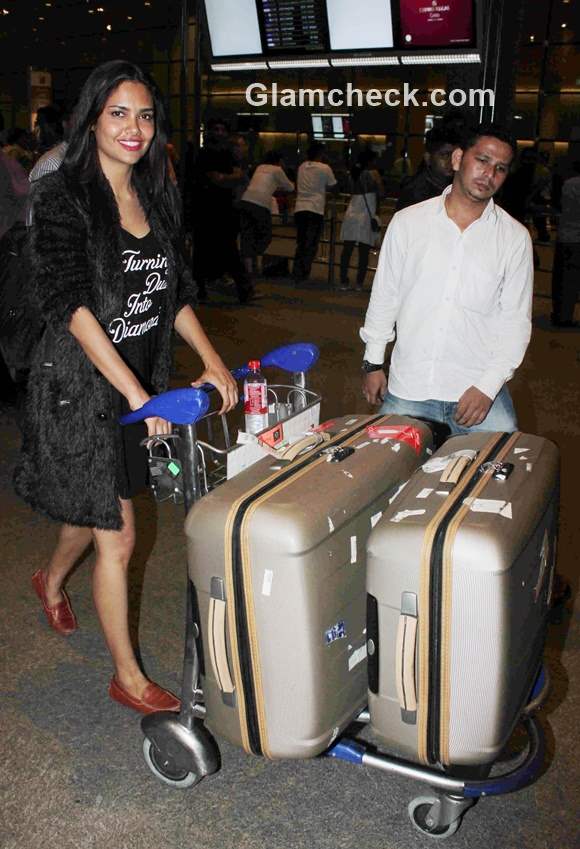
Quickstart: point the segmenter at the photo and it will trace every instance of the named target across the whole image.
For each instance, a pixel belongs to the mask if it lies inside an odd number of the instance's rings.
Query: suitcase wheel
[[[188,771],[177,765],[172,759],[170,755],[162,754],[151,740],[146,737],[143,743],[143,751],[145,760],[151,771],[158,779],[171,786],[176,788],[185,789],[193,786],[198,783],[202,778],[194,772]]]
[[[438,821],[441,810],[441,799],[433,796],[420,796],[412,800],[408,806],[408,812],[411,822],[416,829],[422,834],[433,839],[443,840],[455,834],[460,825],[463,811],[460,809],[459,815],[449,823],[445,825],[439,825]]]

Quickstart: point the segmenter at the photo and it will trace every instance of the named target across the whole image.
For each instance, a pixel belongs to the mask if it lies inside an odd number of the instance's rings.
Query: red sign
[[[400,0],[400,26],[401,46],[409,47],[434,46],[440,47],[461,46],[472,44],[474,40],[473,0]]]

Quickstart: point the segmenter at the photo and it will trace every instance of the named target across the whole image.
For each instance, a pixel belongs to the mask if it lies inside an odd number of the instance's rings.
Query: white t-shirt
[[[308,160],[301,164],[298,170],[297,181],[297,197],[295,207],[295,212],[308,211],[323,215],[325,210],[325,196],[327,188],[333,187],[337,182],[332,170],[328,165],[320,162]]]
[[[257,167],[246,190],[243,194],[241,200],[253,203],[271,210],[271,199],[274,192],[280,189],[289,192],[294,191],[294,184],[289,180],[281,167],[276,165],[268,164],[262,164]]]

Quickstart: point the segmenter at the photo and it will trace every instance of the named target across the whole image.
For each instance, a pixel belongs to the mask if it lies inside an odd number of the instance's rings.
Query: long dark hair
[[[62,167],[79,185],[78,201],[82,203],[82,188],[87,185],[92,195],[100,189],[108,195],[109,190],[100,165],[94,134],[92,129],[101,114],[110,95],[122,82],[135,82],[144,85],[152,96],[155,120],[155,134],[147,151],[134,167],[133,174],[144,191],[147,203],[146,215],[153,205],[171,229],[175,229],[176,224],[180,219],[180,207],[178,194],[169,177],[166,146],[168,135],[168,126],[166,112],[161,92],[153,79],[135,64],[124,60],[114,60],[105,63],[94,69],[82,87],[74,113],[68,145]]]
[[[351,170],[351,177],[354,183],[359,179],[363,171],[368,169],[371,164],[378,158],[378,154],[374,150],[367,148],[359,154],[357,161]]]

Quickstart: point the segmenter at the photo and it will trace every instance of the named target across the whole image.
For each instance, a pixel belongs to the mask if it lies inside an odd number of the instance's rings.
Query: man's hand
[[[387,386],[387,379],[384,371],[382,368],[375,371],[363,374],[362,391],[369,404],[378,405],[383,401]]]
[[[480,424],[485,418],[492,404],[493,400],[479,390],[475,386],[471,386],[463,393],[458,402],[455,414],[455,420],[458,424],[466,427],[470,427]]]

